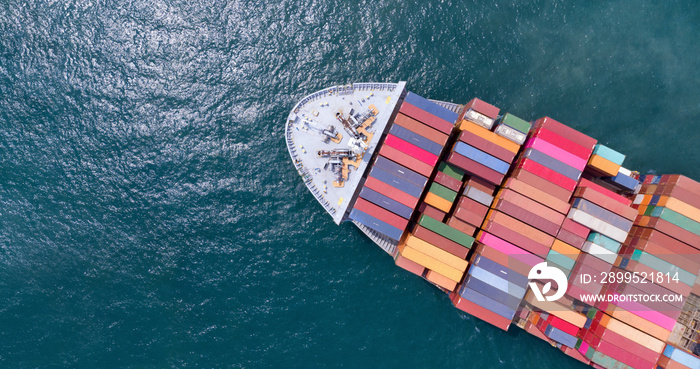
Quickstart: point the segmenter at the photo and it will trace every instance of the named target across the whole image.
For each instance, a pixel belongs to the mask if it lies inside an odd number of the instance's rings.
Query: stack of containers
[[[466,257],[475,239],[467,234],[427,215],[422,214],[413,230],[399,245],[397,258],[406,259],[423,267],[423,271],[419,274],[431,282],[448,291],[453,291],[461,280],[468,265]]]
[[[634,368],[654,368],[664,348],[664,342],[652,336],[622,322],[598,310],[595,315],[590,326],[580,332],[580,338],[576,346],[581,353],[594,362],[605,367],[617,367],[624,365]]]
[[[700,368],[700,358],[696,356],[670,344],[668,344],[665,348],[661,357],[658,362],[658,367],[665,369],[683,369]]]
[[[491,130],[498,115],[500,109],[475,97],[465,105],[463,111],[458,120],[460,122],[460,126],[464,122],[471,122],[487,129],[487,130]]]
[[[389,126],[389,130],[384,141],[379,148],[377,158],[362,187],[350,213],[349,218],[386,235],[398,243],[407,227],[410,218],[441,154],[456,121],[457,114],[415,94],[409,92],[399,110],[400,112]],[[418,269],[400,258],[397,263]]]
[[[463,120],[460,124],[461,132],[457,141],[453,147],[447,160],[450,163],[460,168],[469,174],[480,177],[495,186],[500,185],[509,169],[514,158],[521,145],[505,138],[474,122]]]
[[[622,164],[626,156],[601,144],[597,144],[588,162],[588,171],[600,176],[615,176],[619,173]]]
[[[509,113],[502,116],[495,130],[495,133],[512,141],[520,145],[524,143],[531,128],[531,124]]]
[[[451,296],[451,300],[456,307],[498,327],[507,330],[527,290],[528,273],[533,266],[540,263],[542,259],[486,232],[481,232],[476,236],[479,240],[476,246],[471,265],[465,280]]]
[[[628,192],[636,192],[641,182],[638,179],[638,174],[631,171],[625,168],[621,167],[618,172],[616,176],[611,176],[601,177],[604,181],[620,190]]]

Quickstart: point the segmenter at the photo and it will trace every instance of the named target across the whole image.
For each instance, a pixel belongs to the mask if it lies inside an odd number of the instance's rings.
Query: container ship
[[[406,90],[406,82],[392,83],[359,83],[331,87],[304,97],[292,110],[285,124],[285,137],[290,156],[305,185],[336,223],[350,221],[393,258],[395,264],[445,292],[454,307],[501,329],[521,328],[571,357],[597,368],[700,368],[700,282],[700,183],[681,175],[643,175],[623,167],[625,155],[548,116],[527,121],[477,98],[463,104],[431,100]]]

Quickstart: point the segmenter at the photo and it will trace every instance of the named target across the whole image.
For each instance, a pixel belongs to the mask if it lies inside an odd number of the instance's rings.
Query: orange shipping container
[[[462,121],[464,122],[460,125],[460,129],[464,131],[468,131],[514,153],[518,152],[521,146],[493,132],[476,124],[466,121]]]
[[[452,202],[430,192],[428,192],[424,200],[426,203],[446,213],[450,211],[452,206]]]
[[[431,257],[459,271],[465,271],[468,265],[467,261],[435,246],[410,234],[405,241],[406,245]],[[432,268],[428,268],[434,270],[439,271]]]
[[[457,282],[455,282],[446,277],[441,275],[433,270],[429,270],[426,275],[426,279],[447,290],[452,291],[456,288]]]
[[[438,271],[439,273],[456,282],[461,281],[464,273],[445,264],[421,252],[406,246],[407,245],[399,245],[399,251],[402,256],[423,266],[429,269]]]
[[[599,172],[609,176],[616,176],[621,166],[610,161],[600,156],[593,154],[588,163],[588,168],[592,168]]]

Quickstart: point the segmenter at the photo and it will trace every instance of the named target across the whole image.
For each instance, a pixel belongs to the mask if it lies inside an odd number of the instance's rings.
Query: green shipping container
[[[507,112],[501,119],[501,124],[504,124],[516,130],[525,134],[529,134],[528,133],[531,127],[531,124]]]
[[[451,202],[454,202],[456,198],[457,194],[456,192],[444,186],[437,183],[433,183],[430,187],[429,192],[430,192],[438,196]]]
[[[678,272],[678,279],[683,283],[692,287],[694,284],[697,276],[655,256],[640,250],[635,250],[632,256],[632,260],[639,262],[653,269],[663,273],[667,273],[672,279]]]
[[[600,156],[618,165],[622,165],[626,156],[601,144],[597,144],[594,149],[593,154]]]
[[[447,175],[460,181],[462,181],[465,174],[465,172],[458,168],[452,165],[445,162],[441,162],[438,167],[439,171],[444,173]]]
[[[652,212],[651,216],[658,217],[678,226],[688,231],[700,236],[700,223],[693,220],[670,209],[662,207],[656,207]]]
[[[419,220],[419,225],[420,225],[461,245],[470,249],[474,241],[474,238],[452,227],[426,215],[422,215]]]

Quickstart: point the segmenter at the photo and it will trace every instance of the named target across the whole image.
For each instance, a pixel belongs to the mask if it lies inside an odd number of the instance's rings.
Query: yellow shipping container
[[[424,202],[446,213],[450,212],[452,205],[450,201],[430,192],[428,192],[426,196]]]
[[[460,130],[470,132],[510,151],[514,153],[518,152],[521,146],[489,130],[471,122],[463,120],[460,125]]]
[[[568,257],[576,261],[578,256],[581,251],[572,246],[556,238],[552,246],[552,250],[559,252],[559,253]]]
[[[426,279],[436,284],[441,287],[446,289],[450,291],[454,291],[458,282],[453,281],[446,277],[432,270],[429,270],[426,275]]]
[[[607,175],[612,176],[616,176],[621,166],[610,161],[600,156],[593,154],[589,160],[588,165],[589,166],[596,169],[601,172]]]
[[[616,319],[610,317],[609,315],[605,314],[601,320],[601,325],[612,331],[637,343],[655,352],[660,353],[664,350],[665,343],[656,338],[649,335]]]
[[[465,271],[468,265],[468,261],[452,254],[410,234],[405,241],[406,245],[431,257],[451,267],[460,271]]]
[[[434,270],[453,281],[458,282],[462,279],[464,272],[453,268],[423,253],[405,245],[400,245],[399,248],[401,255],[405,258],[415,262],[429,269]]]

